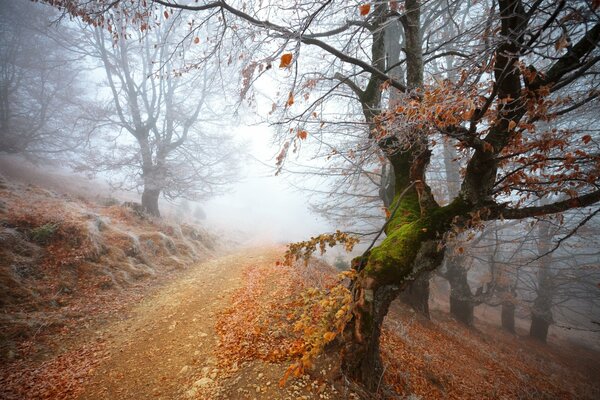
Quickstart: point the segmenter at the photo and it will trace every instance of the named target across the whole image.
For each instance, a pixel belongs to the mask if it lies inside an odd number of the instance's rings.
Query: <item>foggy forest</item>
[[[600,0],[0,0],[0,399],[278,399],[287,400],[332,399],[600,399]]]

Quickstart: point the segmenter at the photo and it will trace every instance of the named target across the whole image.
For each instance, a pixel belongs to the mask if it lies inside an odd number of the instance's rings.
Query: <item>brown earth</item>
[[[223,347],[223,333],[216,330],[220,319],[260,314],[267,324],[279,303],[283,309],[286,301],[278,287],[288,282],[289,271],[275,265],[283,254],[283,246],[243,249],[190,267],[161,286],[148,289],[145,296],[96,331],[64,336],[65,340],[75,340],[67,350],[27,368],[14,364],[11,373],[0,379],[0,398],[17,399],[282,399],[358,399],[357,395],[343,388],[343,377],[331,371],[331,363],[321,362],[311,371],[297,379],[290,379],[283,388],[278,384],[290,361],[272,362],[249,358],[229,363],[227,348]],[[587,351],[539,345],[499,332],[491,326],[476,330],[464,328],[444,315],[435,315],[434,321],[425,321],[399,305],[395,305],[387,322],[383,342],[384,361],[387,367],[385,381],[405,398],[420,399],[552,399],[593,399],[599,392],[593,377],[598,368],[598,355]],[[271,311],[239,306],[253,303],[239,298],[256,296],[256,304],[266,304]],[[14,380],[21,382],[19,390],[15,390]],[[270,346],[266,341],[256,346]]]
[[[282,257],[284,249],[280,247],[244,249],[223,257],[201,264],[134,307],[131,318],[117,322],[100,332],[100,336],[109,336],[105,346],[108,350],[103,359],[90,373],[90,378],[83,387],[78,399],[280,399],[339,398],[331,388],[325,388],[306,375],[282,388],[278,384],[287,367],[288,363],[271,363],[254,360],[231,366],[223,366],[219,351],[218,335],[215,331],[216,318],[231,304],[233,295],[243,286],[242,272],[248,269],[271,266]]]
[[[203,385],[207,385],[220,374],[217,367],[216,340],[214,321],[216,316],[228,303],[228,297],[240,284],[240,273],[245,266],[254,263],[266,262],[277,257],[272,249],[255,249],[250,251],[243,251],[198,265],[179,279],[165,287],[158,293],[145,299],[134,308],[132,318],[107,327],[104,333],[112,337],[106,345],[110,349],[105,359],[95,369],[92,377],[84,388],[80,399],[173,399],[194,391],[193,383],[204,378]]]

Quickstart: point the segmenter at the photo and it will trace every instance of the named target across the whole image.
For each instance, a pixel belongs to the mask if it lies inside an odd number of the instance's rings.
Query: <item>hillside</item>
[[[136,291],[130,289],[147,284],[172,272],[188,268],[192,263],[205,259],[213,253],[217,239],[197,226],[173,224],[162,220],[153,220],[141,213],[135,203],[120,203],[114,199],[94,200],[80,196],[62,194],[37,186],[0,178],[0,310],[1,343],[0,354],[3,360],[19,359],[35,350],[49,333],[65,333],[82,327],[99,312],[111,312],[123,304],[121,297],[133,296]]]
[[[2,366],[0,370],[0,397],[4,399],[336,399],[356,399],[368,397],[341,374],[333,335],[322,341],[324,322],[344,294],[338,288],[338,271],[318,259],[291,267],[280,264],[285,248],[273,246],[235,249],[217,248],[217,239],[199,227],[148,218],[132,204],[104,203],[3,179],[0,188],[1,330]],[[600,393],[596,377],[600,372],[600,354],[562,341],[544,345],[503,333],[483,320],[476,321],[478,329],[465,328],[440,311],[434,311],[432,321],[424,319],[396,301],[385,323],[382,352],[386,369],[376,398],[385,398],[383,388],[391,388],[399,399],[596,399]],[[297,360],[319,345],[328,353],[307,361],[306,368],[297,369]]]

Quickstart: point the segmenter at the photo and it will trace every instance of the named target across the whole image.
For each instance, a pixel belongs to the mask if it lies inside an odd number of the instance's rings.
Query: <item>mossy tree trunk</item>
[[[441,264],[443,257],[443,250],[439,245],[440,236],[450,227],[453,217],[462,213],[464,204],[460,199],[442,208],[434,201],[429,187],[424,183],[425,170],[429,160],[429,152],[424,146],[414,146],[412,152],[389,151],[388,155],[395,172],[396,195],[392,207],[392,215],[387,223],[385,231],[387,236],[380,245],[372,249],[365,257],[355,261],[355,268],[359,270],[358,276],[353,285],[354,303],[353,318],[347,327],[347,337],[343,360],[343,367],[347,375],[362,382],[370,390],[376,390],[380,383],[383,370],[378,350],[381,325],[391,302],[408,283],[425,272],[433,270]],[[391,149],[397,148],[391,139],[387,144],[381,144]]]
[[[382,322],[392,298],[411,280],[428,270],[436,269],[442,262],[443,254],[440,243],[444,235],[450,228],[455,218],[489,205],[498,167],[496,156],[508,142],[510,136],[509,123],[520,118],[522,109],[519,98],[521,87],[519,72],[514,63],[518,53],[521,31],[527,25],[522,23],[524,12],[522,5],[518,0],[507,0],[498,5],[502,16],[502,34],[509,39],[498,47],[494,73],[499,88],[498,97],[507,101],[498,113],[498,122],[491,128],[486,141],[492,148],[482,147],[476,150],[468,163],[459,196],[446,206],[440,207],[434,200],[425,178],[425,172],[430,156],[425,132],[396,132],[378,143],[393,167],[395,178],[395,198],[391,208],[393,214],[385,227],[386,239],[355,264],[359,272],[352,288],[354,297],[353,316],[346,329],[345,349],[341,365],[347,376],[361,381],[368,390],[375,391],[381,382],[383,369],[378,351],[378,344]],[[423,84],[423,58],[420,13],[420,1],[406,0],[405,13],[400,19],[404,34],[404,51],[406,55],[406,85],[409,90],[421,88]],[[384,29],[377,29],[379,16],[384,26],[387,2],[376,4],[372,19],[373,25],[372,64],[380,70],[385,70]],[[373,77],[364,91],[353,89],[359,95],[367,121],[371,125],[377,114],[375,110],[380,103],[380,87],[382,82]],[[403,137],[412,138],[410,146],[402,145]]]
[[[394,136],[389,136],[378,143],[393,169],[394,183],[394,199],[388,209],[393,213],[385,225],[387,238],[354,265],[360,271],[352,287],[354,297],[353,318],[347,326],[342,365],[346,375],[359,381],[369,390],[375,391],[381,383],[383,370],[379,353],[379,340],[382,324],[390,304],[409,283],[417,278],[425,271],[439,267],[444,254],[439,247],[439,235],[451,222],[450,209],[457,208],[454,203],[443,212],[434,200],[425,178],[425,172],[430,156],[425,133],[419,135],[415,132],[399,132]],[[423,84],[423,63],[420,18],[420,5],[418,0],[406,0],[407,11],[401,20],[407,61],[406,70],[407,89],[421,88]],[[388,11],[386,1],[375,5],[373,20],[375,26],[381,22],[381,29],[373,29],[372,59],[374,66],[381,70],[386,70],[385,22]],[[373,77],[365,90],[358,92],[366,119],[373,132],[381,96],[381,81]],[[398,139],[405,135],[422,137],[407,151],[402,149]]]

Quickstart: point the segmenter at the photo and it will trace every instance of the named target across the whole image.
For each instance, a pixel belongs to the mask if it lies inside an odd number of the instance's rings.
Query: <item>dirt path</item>
[[[211,386],[219,377],[216,354],[217,339],[214,330],[215,320],[219,312],[229,304],[231,292],[242,285],[241,273],[246,266],[262,263],[273,263],[283,253],[281,248],[259,248],[245,250],[204,263],[192,269],[184,276],[143,301],[133,309],[133,316],[106,328],[98,334],[107,340],[108,356],[93,370],[80,399],[171,399],[200,397],[203,386]]]

